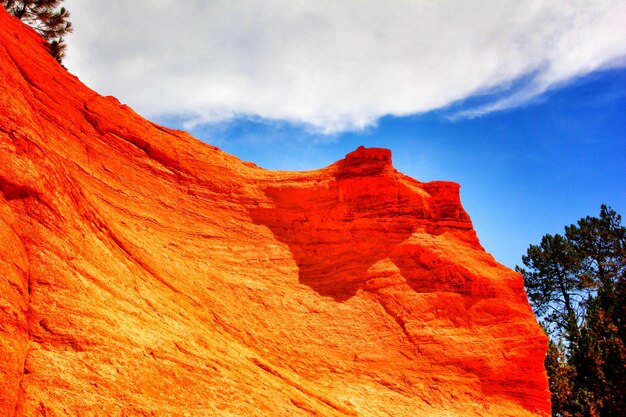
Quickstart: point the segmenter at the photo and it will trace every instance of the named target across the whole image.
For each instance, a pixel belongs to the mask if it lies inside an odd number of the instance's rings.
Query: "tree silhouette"
[[[37,31],[48,42],[50,53],[57,61],[61,63],[66,53],[66,45],[64,39],[65,36],[73,31],[72,25],[69,21],[70,13],[63,7],[59,7],[63,0],[3,0],[2,3],[9,13],[14,16],[23,21]]]
[[[621,225],[621,215],[603,205],[599,217],[584,217],[575,224],[565,227],[565,235],[545,235],[539,245],[531,245],[522,260],[526,268],[516,267],[523,275],[528,296],[535,312],[551,339],[545,363],[550,382],[552,396],[553,416],[613,417],[626,415],[626,397],[622,392],[626,384],[626,228]]]

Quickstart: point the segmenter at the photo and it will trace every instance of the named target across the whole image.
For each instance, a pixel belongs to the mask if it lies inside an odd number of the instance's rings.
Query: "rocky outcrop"
[[[329,167],[312,172],[271,172],[241,161],[187,135],[149,123],[113,98],[96,95],[56,63],[36,34],[0,10],[0,358],[0,415],[13,416],[496,416],[538,416],[549,414],[549,397],[543,362],[547,341],[529,309],[520,275],[500,265],[482,249],[459,199],[458,185],[450,182],[421,183],[394,170],[389,150],[360,148]]]

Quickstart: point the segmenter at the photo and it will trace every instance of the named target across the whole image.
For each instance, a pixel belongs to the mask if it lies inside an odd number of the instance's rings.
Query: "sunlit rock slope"
[[[519,275],[495,262],[480,246],[470,220],[459,201],[458,185],[450,182],[421,183],[394,170],[389,150],[360,148],[326,168],[308,172],[269,172],[180,133],[147,122],[114,98],[98,96],[56,63],[36,34],[0,9],[0,416],[547,416],[549,399],[543,361],[547,341],[530,310]]]

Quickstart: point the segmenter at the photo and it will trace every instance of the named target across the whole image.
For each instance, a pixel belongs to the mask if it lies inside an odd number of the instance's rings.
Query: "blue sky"
[[[520,263],[522,254],[545,233],[562,233],[563,227],[586,215],[597,215],[603,202],[626,215],[626,41],[626,0],[469,0],[461,2],[449,0],[359,0],[299,2],[231,0],[187,0],[183,8],[174,0],[109,0],[66,0],[76,31],[68,40],[67,68],[99,93],[113,95],[153,121],[189,131],[196,137],[268,169],[305,170],[327,166],[361,145],[392,149],[395,168],[421,181],[450,180],[461,184],[461,199],[485,248],[501,262],[512,267]]]

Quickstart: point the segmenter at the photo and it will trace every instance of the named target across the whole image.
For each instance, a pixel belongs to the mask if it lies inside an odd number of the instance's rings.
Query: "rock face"
[[[458,185],[450,182],[421,183],[394,170],[389,150],[360,148],[329,167],[312,172],[271,172],[241,161],[187,135],[149,123],[115,99],[94,93],[55,63],[36,34],[0,10],[0,410],[1,416],[544,416],[549,413],[549,396],[543,362],[547,342],[530,310],[519,275],[495,262],[482,248],[459,200]]]

